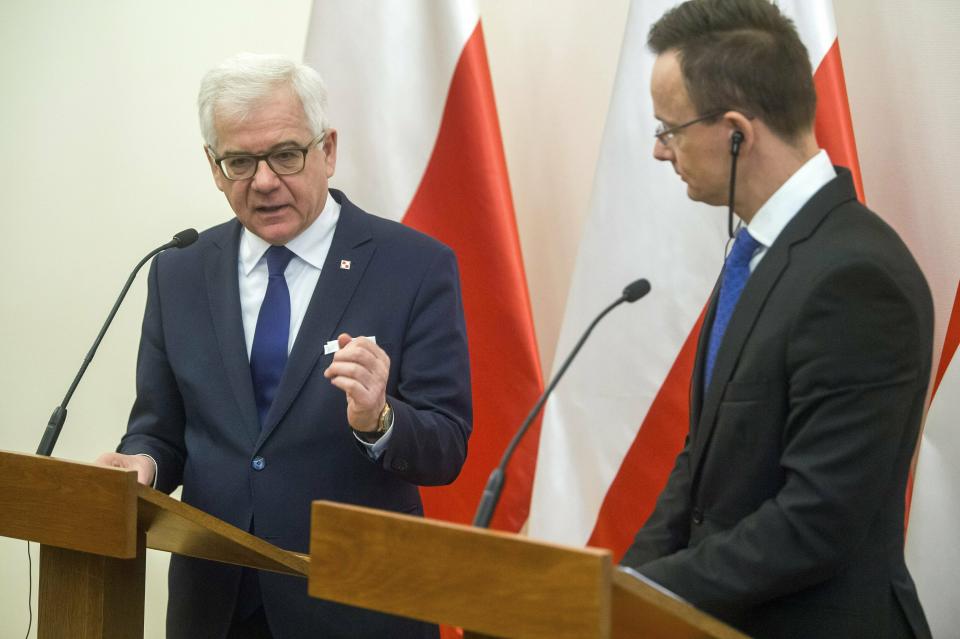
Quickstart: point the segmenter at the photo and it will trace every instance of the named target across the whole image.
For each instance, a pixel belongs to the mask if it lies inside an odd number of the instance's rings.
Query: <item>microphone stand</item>
[[[136,275],[145,263],[155,255],[169,248],[177,247],[182,248],[196,241],[198,234],[194,229],[187,229],[179,233],[169,242],[153,250],[140,260],[129,276],[92,346],[86,355],[79,370],[69,388],[62,402],[54,410],[49,420],[37,450],[36,455],[50,456],[56,443],[65,421],[67,413],[66,407],[85,372],[92,360],[104,336],[134,280]]]
[[[506,474],[505,469],[516,448],[536,417],[540,412],[546,400],[558,383],[596,325],[612,310],[624,302],[633,302],[650,292],[650,284],[646,279],[640,279],[627,286],[620,297],[606,308],[593,320],[563,363],[556,375],[542,394],[506,448],[498,466],[491,472],[473,520],[473,525],[482,528],[488,528],[497,504],[501,495]]]

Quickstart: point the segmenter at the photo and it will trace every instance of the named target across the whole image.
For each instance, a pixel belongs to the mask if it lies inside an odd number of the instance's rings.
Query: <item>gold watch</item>
[[[379,440],[389,429],[393,421],[393,411],[389,403],[385,403],[378,418],[376,429],[372,431],[361,431],[354,429],[357,436],[365,442],[372,444]]]
[[[377,428],[374,432],[379,436],[381,436],[387,432],[392,424],[393,420],[393,411],[388,402],[385,402],[378,419]]]

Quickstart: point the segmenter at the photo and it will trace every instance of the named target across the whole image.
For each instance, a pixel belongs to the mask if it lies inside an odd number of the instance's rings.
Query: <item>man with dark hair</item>
[[[892,229],[857,201],[849,170],[833,166],[812,133],[816,99],[808,56],[791,21],[767,0],[690,0],[669,11],[652,28],[647,42],[656,55],[650,91],[658,121],[654,158],[672,163],[692,199],[714,205],[729,205],[745,225],[737,234],[703,322],[691,385],[690,432],[657,505],[622,561],[701,608],[758,637],[930,637],[930,632],[903,557],[905,489],[923,412],[931,364],[933,311],[929,289],[914,259]]]

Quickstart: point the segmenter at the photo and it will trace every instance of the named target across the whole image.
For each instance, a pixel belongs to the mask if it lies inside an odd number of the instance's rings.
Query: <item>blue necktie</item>
[[[750,275],[749,264],[752,257],[761,244],[749,234],[746,228],[742,228],[737,235],[730,253],[726,259],[723,268],[721,286],[709,339],[704,380],[704,392],[709,386],[717,354],[725,332],[744,287]]]
[[[271,246],[266,253],[269,274],[266,292],[258,316],[250,359],[251,375],[261,428],[275,396],[287,360],[290,323],[290,298],[284,272],[294,254],[284,246]]]

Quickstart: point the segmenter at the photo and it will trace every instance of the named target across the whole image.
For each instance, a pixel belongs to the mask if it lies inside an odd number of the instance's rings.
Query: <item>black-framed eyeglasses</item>
[[[669,146],[674,139],[677,132],[691,126],[709,120],[714,119],[731,109],[716,109],[687,122],[672,127],[666,128],[663,123],[659,123],[654,134],[655,138],[664,146]]]
[[[252,178],[256,173],[260,161],[265,161],[272,171],[278,175],[291,175],[301,172],[305,166],[307,152],[312,148],[324,140],[326,131],[305,146],[301,147],[286,147],[260,155],[246,154],[228,155],[221,157],[216,157],[211,148],[207,146],[207,152],[217,165],[221,172],[228,180],[237,181]]]

